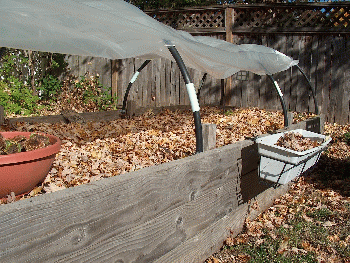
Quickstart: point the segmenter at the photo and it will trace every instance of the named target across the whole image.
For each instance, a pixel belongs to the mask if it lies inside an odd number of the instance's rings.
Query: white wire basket
[[[321,154],[326,148],[332,139],[324,135],[300,129],[269,135],[255,140],[258,146],[258,150],[260,157],[259,174],[260,178],[280,184],[285,184],[299,176],[317,163]],[[275,145],[279,138],[288,132],[300,133],[305,138],[322,142],[320,146],[304,151],[300,152]]]

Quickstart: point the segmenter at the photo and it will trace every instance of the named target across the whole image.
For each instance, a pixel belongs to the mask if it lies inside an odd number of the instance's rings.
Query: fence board
[[[326,121],[333,122],[334,118],[335,117],[331,115],[330,106],[331,108],[330,101],[331,84],[332,72],[332,62],[331,60],[332,48],[330,44],[332,43],[332,37],[326,36],[322,38],[322,42],[321,42],[324,47],[324,58],[325,65],[323,69],[323,79],[322,100],[322,104],[324,108],[323,110],[326,114]]]
[[[179,86],[177,85],[178,83],[179,78],[178,78],[176,73],[177,67],[178,67],[176,63],[172,63],[172,65],[170,73],[170,85],[169,94],[170,96],[169,101],[169,105],[177,105],[177,98],[179,95]]]
[[[332,67],[332,81],[331,85],[332,89],[330,100],[331,109],[331,113],[334,117],[334,122],[343,123],[347,121],[348,108],[346,104],[343,104],[342,96],[344,96],[345,78],[344,73],[347,70],[343,67],[348,63],[348,58],[343,55],[346,54],[346,43],[336,36],[334,36],[333,38]]]
[[[344,115],[343,123],[350,123],[350,89],[347,87],[350,87],[350,70],[346,68],[345,68],[343,72],[344,74],[344,82],[343,89],[344,93],[342,98],[343,98],[343,110],[347,111],[347,113],[345,117]],[[346,49],[348,55],[350,52],[350,38],[348,37],[347,37],[345,42],[346,44]]]
[[[289,86],[286,85],[286,80],[288,76],[287,76],[286,72],[281,72],[273,75],[274,79],[278,82],[280,88],[284,96],[286,107],[288,107],[288,103],[289,99],[287,94],[289,93]],[[275,35],[273,39],[270,40],[270,47],[271,47],[285,54],[287,53],[285,42],[286,41],[285,36],[277,35]],[[274,92],[274,102],[276,106],[275,107],[276,110],[282,110],[282,107],[276,92]],[[272,84],[270,84],[271,86],[272,88]]]
[[[153,68],[154,77],[155,87],[155,101],[156,107],[160,107],[162,105],[161,102],[161,84],[160,67],[160,59],[156,59],[152,60],[151,64]]]
[[[297,111],[298,99],[298,76],[299,76],[298,72],[296,68],[292,68],[291,71],[291,95],[290,102],[291,100],[292,109],[290,110]],[[293,58],[298,60],[299,58],[299,46],[297,41],[298,37],[293,35],[290,39],[291,54]]]
[[[297,109],[299,112],[308,111],[309,99],[309,95],[307,83],[305,79],[299,71],[298,72],[298,96],[299,100],[296,102],[298,102]],[[307,36],[301,36],[299,40],[300,45],[299,46],[299,58],[302,64],[301,64],[305,71],[306,75],[310,75],[308,73],[310,69],[310,59],[311,55],[310,54],[309,41],[309,37]]]
[[[318,91],[317,86],[317,74],[319,62],[318,42],[318,38],[315,36],[312,37],[311,52],[311,60],[310,77],[310,81],[315,90],[315,94],[317,103],[320,104],[319,101],[317,91]],[[310,112],[315,112],[315,103],[313,98],[311,98],[311,101],[309,106]]]

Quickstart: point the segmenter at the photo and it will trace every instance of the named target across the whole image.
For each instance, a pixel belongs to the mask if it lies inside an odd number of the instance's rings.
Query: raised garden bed
[[[233,117],[224,127],[230,126],[225,133],[221,126],[227,116],[221,114],[215,123],[218,127],[218,144],[230,144],[203,153],[183,158],[192,153],[191,135],[185,136],[188,147],[179,155],[177,160],[134,171],[131,164],[117,176],[96,181],[89,176],[74,176],[78,185],[87,178],[91,183],[48,194],[39,192],[39,196],[0,206],[0,224],[1,238],[0,259],[5,262],[44,261],[66,262],[81,261],[108,262],[202,262],[222,245],[222,241],[231,233],[239,233],[247,216],[252,218],[271,205],[272,201],[288,189],[288,185],[274,189],[259,184],[257,147],[251,139],[233,143],[235,137],[226,137],[225,134],[232,134],[239,120]],[[66,129],[61,131],[62,149],[53,168],[57,170],[57,176],[50,176],[50,180],[57,180],[65,187],[65,177],[57,165],[74,161],[68,157],[82,140],[76,130],[72,131],[76,139],[70,142],[62,134],[69,134],[74,126],[65,126]],[[157,134],[152,134],[155,130],[143,115],[142,124],[147,128],[143,130],[131,125],[127,127],[129,133],[119,135],[124,142],[136,136],[141,142],[147,132],[158,142]],[[96,130],[102,133],[110,132],[107,137],[98,138],[99,133],[95,134],[98,144],[95,148],[87,142],[86,147],[90,146],[96,153],[96,160],[105,158],[98,150],[109,145],[120,145],[118,141],[114,141],[117,137],[110,128],[104,130],[100,125]],[[176,118],[171,129],[164,126],[159,117],[154,122],[158,121],[158,133],[169,136],[176,131],[176,123],[182,124],[187,120],[178,112],[171,117]],[[320,126],[319,118],[293,125],[287,129],[299,128],[316,131]],[[257,132],[258,123],[247,113],[246,121],[252,124],[239,138],[249,137],[255,135],[246,131]],[[159,160],[171,155],[172,143],[156,144],[160,155]],[[137,150],[141,153],[140,144],[130,143],[130,151],[124,157],[136,156]],[[49,127],[43,124],[29,126],[19,124],[18,128],[33,130]],[[259,204],[257,210],[251,209],[247,201],[253,199]],[[84,168],[84,159],[81,163],[76,163],[76,169]],[[92,159],[94,154],[85,148],[86,152],[90,152],[88,158]],[[45,191],[49,185],[45,182],[41,191]],[[136,118],[132,124],[142,120]],[[125,125],[121,119],[118,125]],[[149,115],[149,120],[156,119]],[[75,160],[80,161],[79,155]],[[143,143],[144,149],[148,146]]]
[[[43,132],[57,136],[62,142],[62,147],[45,182],[24,198],[44,193],[48,193],[91,182],[104,178],[114,176],[146,167],[187,157],[193,155],[195,151],[195,140],[192,114],[189,107],[175,107],[171,109],[142,111],[143,115],[128,119],[116,119],[112,121],[101,122],[101,113],[97,113],[94,119],[90,113],[88,120],[85,115],[81,115],[87,122],[64,123],[63,118],[61,122],[52,123],[48,116],[43,123],[43,117],[23,119],[19,122],[10,121],[18,131],[29,132]],[[203,123],[215,123],[217,128],[216,141],[216,148],[269,132],[283,127],[283,117],[281,112],[272,112],[255,109],[228,109],[224,112],[221,108],[205,107],[202,112]]]

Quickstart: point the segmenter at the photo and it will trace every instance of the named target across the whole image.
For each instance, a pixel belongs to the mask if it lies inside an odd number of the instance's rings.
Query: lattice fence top
[[[239,8],[235,9],[234,22],[233,27],[235,32],[243,31],[255,29],[259,31],[269,30],[284,31],[306,31],[304,32],[311,31],[350,31],[350,5],[295,5],[275,5],[273,6],[257,6],[250,8]]]
[[[234,5],[218,6],[206,8],[195,8],[179,10],[174,10],[148,11],[147,14],[161,22],[174,28],[187,31],[191,33],[222,33],[226,32],[225,18],[229,12],[233,12],[233,19],[234,23],[232,28],[234,33],[254,33],[274,32],[293,33],[302,32],[327,33],[331,32],[342,33],[350,33],[350,3],[306,3],[304,4],[266,4],[246,5],[238,4]]]
[[[183,30],[194,33],[217,32],[225,32],[225,9],[223,8],[221,9],[195,9],[176,11],[157,11],[147,12],[150,16],[163,23],[176,29]]]

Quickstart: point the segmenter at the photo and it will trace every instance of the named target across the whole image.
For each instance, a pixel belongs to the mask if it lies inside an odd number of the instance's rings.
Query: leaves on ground
[[[350,148],[344,135],[350,132],[350,125],[326,124],[324,133],[333,137],[329,147],[322,155],[316,168],[302,177],[293,185],[288,193],[275,200],[274,205],[259,215],[257,219],[253,221],[246,220],[243,232],[237,236],[227,238],[221,250],[208,259],[206,263],[215,257],[218,263],[239,262],[345,262],[350,262]],[[247,258],[242,258],[243,254]]]

